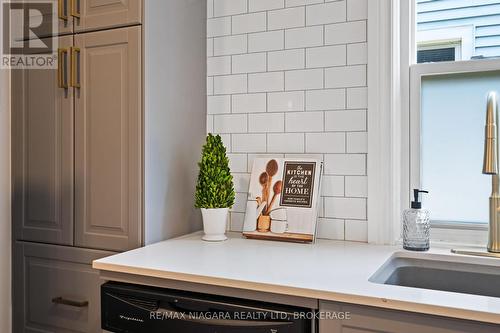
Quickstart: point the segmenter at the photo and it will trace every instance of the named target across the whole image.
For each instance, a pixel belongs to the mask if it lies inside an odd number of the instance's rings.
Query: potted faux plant
[[[223,241],[227,239],[225,235],[228,210],[233,206],[235,197],[233,178],[230,172],[228,157],[220,135],[216,135],[208,134],[205,145],[203,147],[201,160],[199,163],[199,174],[196,187],[195,198],[195,206],[201,209],[203,220],[204,233],[203,240],[210,241]]]

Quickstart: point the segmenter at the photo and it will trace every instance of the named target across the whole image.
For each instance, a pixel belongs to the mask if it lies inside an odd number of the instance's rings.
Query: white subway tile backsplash
[[[289,49],[291,48],[312,47],[319,46],[323,45],[323,26],[314,26],[312,27],[299,28],[293,29],[289,29],[285,30],[285,48]]]
[[[320,132],[324,130],[324,116],[323,112],[291,112],[286,114],[286,123],[285,128],[286,132]]]
[[[232,73],[234,74],[243,73],[266,72],[266,53],[252,53],[250,54],[236,55],[232,56]]]
[[[309,69],[307,70],[299,70],[289,71],[285,72],[285,88],[287,91],[291,90],[295,90],[318,89],[323,88],[323,69]]]
[[[206,123],[206,129],[207,133],[213,133],[213,117],[215,116],[207,114]]]
[[[230,113],[231,111],[231,96],[229,95],[226,95],[222,96],[208,96],[207,99],[207,113],[210,114],[223,114]]]
[[[326,89],[324,90],[314,90],[306,91],[306,110],[328,110],[345,109],[345,89]]]
[[[340,132],[338,133],[306,133],[306,153],[345,153],[345,134]]]
[[[248,74],[248,80],[249,92],[265,92],[280,91],[284,90],[284,85],[283,72],[270,72],[266,73]]]
[[[325,1],[323,0],[286,0],[286,7],[290,7],[308,5],[312,4],[321,3]]]
[[[208,19],[207,22],[207,37],[215,37],[219,36],[230,35],[231,33],[231,17],[219,17],[221,18],[216,18]]]
[[[368,0],[347,0],[347,20],[352,21],[368,19]]]
[[[284,92],[268,93],[268,111],[271,112],[296,111],[304,111],[305,104],[304,91],[295,91],[291,92]]]
[[[335,45],[333,46],[329,46],[310,48],[306,49],[306,67],[310,68],[317,67],[324,67],[339,66],[346,65],[346,45]]]
[[[347,64],[350,65],[362,64],[366,64],[368,63],[367,58],[368,57],[367,52],[367,43],[358,43],[354,44],[351,44],[347,45],[347,60],[348,58]]]
[[[321,238],[367,241],[367,107],[367,0],[207,0],[207,132],[220,133],[227,150],[236,191],[235,203],[228,217],[228,230],[242,231],[250,173],[255,156],[264,157],[315,158],[324,162],[324,179],[319,203],[317,236]]]
[[[214,1],[215,0],[207,0],[207,17],[208,19],[213,17]]]
[[[217,94],[226,94],[243,93],[247,92],[247,75],[228,75],[226,76],[220,76],[214,77],[214,92],[217,96]]]
[[[240,94],[232,95],[232,113],[247,113],[266,112],[266,93],[258,93],[256,94]]]
[[[367,121],[366,110],[344,110],[342,111],[333,111],[325,112],[325,131],[366,131],[367,127]]]
[[[272,31],[259,33],[248,34],[248,52],[258,52],[267,51],[280,50],[284,48],[284,31],[280,30],[276,31]]]
[[[368,192],[367,177],[365,176],[349,176],[345,177],[345,195],[348,197],[365,197],[365,199],[368,195]]]
[[[236,212],[245,213],[247,200],[248,194],[246,193],[235,193],[235,199],[233,207],[229,210],[232,212]]]
[[[247,153],[252,152],[257,153],[262,152],[266,152],[266,134],[232,134],[232,153]]]
[[[366,65],[359,65],[355,66],[335,67],[325,69],[325,88],[335,88],[352,87],[365,86],[367,77],[366,69]]]
[[[231,57],[229,56],[223,56],[219,57],[211,57],[207,58],[207,75],[211,76],[216,75],[224,75],[231,74]]]
[[[214,16],[225,16],[239,14],[247,12],[247,0],[214,0]]]
[[[368,149],[367,134],[366,132],[350,132],[352,133],[347,133],[347,152],[350,153],[367,153]]]
[[[230,230],[234,232],[242,232],[243,230],[244,220],[245,214],[243,213],[235,212],[231,212],[230,215]]]
[[[305,25],[305,7],[295,7],[293,8],[289,8],[277,10],[269,11],[268,14],[268,29],[271,30],[283,29],[288,28],[301,27]]]
[[[213,95],[213,77],[207,77],[207,96],[209,96]]]
[[[247,166],[247,154],[235,154],[227,153],[230,162],[229,164],[231,171],[231,172],[240,173],[245,173],[248,171]]]
[[[254,32],[265,31],[267,25],[266,12],[261,12],[259,13],[253,13],[249,14],[237,15],[232,17],[232,33],[235,34],[249,33]]]
[[[334,175],[366,175],[366,154],[325,154],[324,170],[325,174]]]
[[[270,52],[268,54],[268,70],[271,71],[287,70],[300,69],[304,68],[305,60],[305,53],[303,49],[292,49],[294,50],[289,50]]]
[[[353,21],[355,22],[339,23],[333,24],[325,26],[325,44],[343,44],[350,43],[365,42],[367,33],[366,29],[366,21]]]
[[[347,219],[359,219],[361,220],[366,219],[366,211],[367,207],[366,203],[366,199],[362,198],[352,198],[330,197],[324,197],[325,205],[325,216],[330,218]]]
[[[248,193],[250,177],[250,174],[246,173],[233,173],[233,179],[235,193],[236,192]]]
[[[249,0],[249,11],[251,12],[264,11],[268,10],[284,8],[284,0]]]
[[[366,242],[368,241],[368,235],[367,233],[368,229],[367,225],[367,221],[353,220],[346,220],[345,223],[345,240],[349,241]]]
[[[317,226],[317,238],[323,239],[338,240],[344,240],[344,220],[340,219],[319,218]]]
[[[247,133],[247,114],[226,114],[224,115],[214,115],[214,132],[219,133]]]
[[[341,0],[343,1],[338,1],[327,3],[308,6],[306,8],[306,25],[313,25],[326,24],[346,21],[346,0]]]
[[[248,114],[249,120],[249,132],[267,133],[278,132],[284,132],[284,114],[280,113],[263,113],[259,114]]]
[[[306,159],[316,159],[320,161],[323,161],[323,154],[315,154],[297,153],[287,153],[286,155],[285,153],[285,158],[290,158],[297,159],[301,158]]]
[[[231,151],[232,147],[231,142],[231,134],[220,134],[221,138],[223,142],[223,145],[226,147],[227,151]]]
[[[207,57],[209,57],[213,56],[213,38],[208,38],[207,41]]]
[[[335,196],[342,197],[344,196],[345,178],[344,176],[330,176],[324,175],[322,178],[321,182],[322,194],[324,196]]]
[[[239,54],[247,52],[247,35],[238,35],[234,36],[219,37],[213,39],[214,47],[214,56],[224,55]]]
[[[347,91],[347,108],[350,109],[366,109],[368,105],[367,106],[368,102],[367,88],[366,87],[363,87],[359,88],[348,88]]]
[[[295,153],[299,153],[304,152],[304,135],[301,133],[290,133],[286,134],[268,134],[268,152],[275,153],[286,152]]]

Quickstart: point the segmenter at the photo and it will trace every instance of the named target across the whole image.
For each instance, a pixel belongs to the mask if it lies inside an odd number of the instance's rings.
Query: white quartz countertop
[[[433,249],[426,253],[416,253],[404,251],[397,247],[381,246],[350,242],[319,240],[314,244],[301,244],[244,239],[240,234],[229,234],[229,238],[226,242],[214,243],[202,241],[200,232],[93,261],[93,268],[101,270],[227,287],[244,289],[325,300],[358,304],[495,323],[500,324],[500,298],[481,296],[372,283],[368,280],[391,255],[403,257],[423,257],[435,260],[445,260],[478,263],[500,267],[500,259],[471,257],[452,254],[446,249]]]

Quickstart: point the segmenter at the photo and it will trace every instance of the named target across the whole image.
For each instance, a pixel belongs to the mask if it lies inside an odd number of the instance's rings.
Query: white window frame
[[[368,130],[368,242],[379,244],[396,244],[400,242],[401,220],[401,211],[408,207],[411,200],[410,188],[415,188],[418,180],[410,171],[417,167],[410,164],[418,160],[420,152],[410,150],[411,146],[420,143],[410,133],[420,133],[419,115],[409,111],[419,107],[420,95],[414,89],[410,97],[410,82],[432,70],[433,74],[462,72],[470,70],[483,71],[493,67],[500,68],[500,60],[464,61],[457,63],[416,64],[416,35],[415,0],[380,0],[368,2],[368,103],[369,107]],[[431,233],[433,241],[454,244],[486,244],[487,232],[485,225],[463,225],[455,224],[434,225]],[[410,124],[419,126],[410,132]],[[419,119],[410,119],[410,115]]]
[[[418,50],[425,49],[432,49],[448,47],[455,47],[456,60],[469,60],[473,57],[475,48],[474,37],[474,25],[461,25],[463,26],[448,27],[444,28],[430,29],[416,32],[416,41]]]

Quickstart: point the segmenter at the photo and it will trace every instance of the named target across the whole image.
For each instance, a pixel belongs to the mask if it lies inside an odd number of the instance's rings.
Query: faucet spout
[[[483,165],[483,174],[489,174],[491,175],[498,174],[497,134],[497,96],[495,92],[490,92],[488,96],[487,103],[485,134],[484,156]]]
[[[500,178],[498,174],[499,156],[498,131],[499,129],[498,100],[496,92],[490,92],[487,101],[487,107],[485,131],[484,160],[483,158],[483,174],[492,175],[492,192],[489,201],[489,235],[487,248],[489,252],[500,253],[500,196],[499,192]]]

